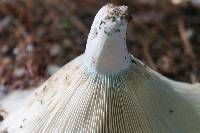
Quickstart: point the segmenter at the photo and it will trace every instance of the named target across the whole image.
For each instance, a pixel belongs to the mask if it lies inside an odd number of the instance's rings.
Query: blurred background
[[[128,26],[127,41],[129,52],[147,64],[155,70],[172,79],[193,83],[200,81],[200,0],[110,0],[103,0],[99,1],[91,0],[0,0],[0,95],[4,94],[15,89],[26,89],[37,86],[63,65],[72,59],[84,52],[87,36],[94,17],[98,10],[104,5],[111,2],[116,4],[129,6],[129,10],[133,13],[133,19]]]

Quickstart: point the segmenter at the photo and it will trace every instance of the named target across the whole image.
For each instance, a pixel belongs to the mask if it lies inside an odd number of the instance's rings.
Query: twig
[[[178,25],[179,31],[180,36],[183,43],[182,43],[183,45],[184,53],[193,60],[191,66],[192,64],[192,68],[195,70],[192,72],[190,72],[190,79],[192,83],[196,82],[197,78],[196,77],[196,72],[195,72],[197,69],[197,65],[195,61],[196,56],[195,55],[194,51],[193,50],[192,43],[190,41],[186,32],[184,18],[182,17],[180,17],[178,21]]]
[[[192,59],[196,58],[195,57],[195,55],[193,51],[192,45],[190,41],[186,32],[185,25],[183,17],[180,17],[178,21],[178,27],[180,36],[183,43],[182,42],[183,45],[184,53]]]
[[[70,7],[65,8],[65,6],[63,5],[59,5],[59,7],[53,4],[51,5],[53,6],[59,11],[66,15],[70,21],[71,21],[73,25],[77,27],[83,34],[87,35],[89,31],[87,27],[82,23],[82,19],[81,21],[73,12],[71,8],[70,10]]]
[[[1,22],[0,20],[0,32],[8,25],[10,25],[8,24],[12,21],[12,17],[10,16],[5,17]]]
[[[143,46],[143,50],[144,56],[146,59],[149,65],[155,70],[157,70],[156,64],[154,62],[149,52],[149,47],[150,41],[144,40],[145,41],[141,41]]]
[[[148,64],[155,70],[157,70],[156,64],[153,60],[150,53],[149,52],[149,48],[150,44],[155,37],[155,36],[157,32],[155,30],[150,34],[147,35],[152,37],[147,37],[150,39],[145,38],[145,40],[143,36],[142,37],[138,37],[143,47],[143,51],[144,57],[147,61]],[[141,28],[142,28],[143,31],[147,30],[143,27],[147,27],[146,26],[142,24]],[[141,23],[140,24],[141,26]]]

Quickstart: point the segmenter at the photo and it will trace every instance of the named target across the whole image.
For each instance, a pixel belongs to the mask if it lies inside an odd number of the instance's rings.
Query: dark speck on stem
[[[117,29],[116,32],[120,32],[120,29]]]
[[[112,17],[112,22],[115,22],[116,18],[114,17]]]
[[[101,26],[103,22],[101,20],[100,25]]]
[[[105,24],[105,21],[101,21],[100,23],[100,27],[102,24]]]
[[[106,31],[103,32],[109,36],[112,35]]]
[[[46,89],[46,84],[43,89],[43,93]]]
[[[0,121],[3,121],[4,119],[2,115],[0,115]]]
[[[120,16],[121,21],[123,18],[123,16]]]

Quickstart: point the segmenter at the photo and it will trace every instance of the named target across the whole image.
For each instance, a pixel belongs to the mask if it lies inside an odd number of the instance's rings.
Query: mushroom
[[[28,101],[14,112],[9,114],[3,122],[1,126],[1,130],[6,130],[12,133],[59,133],[109,133],[113,132],[116,133],[180,133],[200,133],[200,85],[178,82],[169,79],[156,72],[128,53],[126,42],[126,30],[129,18],[128,9],[126,6],[115,6],[111,4],[107,4],[98,11],[91,28],[87,41],[85,53],[68,63],[32,93],[29,97]]]

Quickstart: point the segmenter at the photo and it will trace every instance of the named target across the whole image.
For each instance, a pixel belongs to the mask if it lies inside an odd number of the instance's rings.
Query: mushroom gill
[[[128,22],[129,15],[126,6],[116,6],[109,4],[100,9],[95,18],[89,34],[85,53],[68,63],[32,93],[27,102],[14,112],[9,114],[0,127],[1,131],[6,130],[10,133],[200,133],[200,88],[199,84],[190,84],[173,81],[165,77],[146,66],[140,61],[129,54],[126,45],[126,29]]]

